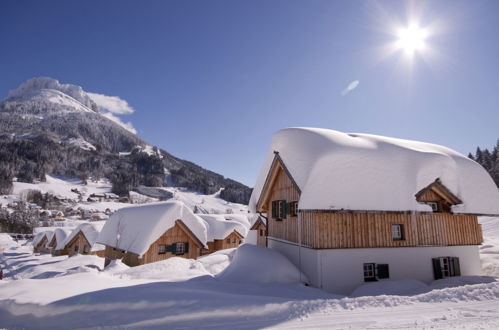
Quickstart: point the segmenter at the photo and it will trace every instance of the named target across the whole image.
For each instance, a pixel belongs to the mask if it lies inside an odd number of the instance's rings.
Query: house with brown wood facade
[[[225,249],[236,248],[243,243],[248,231],[249,223],[246,216],[242,215],[224,214],[197,214],[205,223],[207,230],[207,242],[208,248],[202,251],[202,255],[213,253],[213,252]]]
[[[71,256],[78,254],[88,255],[93,254],[104,258],[104,246],[96,242],[100,232],[104,226],[105,220],[100,222],[84,223],[76,227],[67,237],[63,245],[64,246],[61,250],[61,254],[67,254]]]
[[[51,231],[44,231],[38,233],[34,236],[32,244],[33,244],[33,249],[34,253],[44,253],[46,244],[47,244],[48,240],[47,234]]]
[[[432,144],[365,134],[348,134],[330,130],[310,128],[289,128],[277,132],[273,137],[271,146],[250,200],[250,210],[267,216],[267,246],[280,251],[307,275],[311,285],[336,293],[348,294],[364,282],[394,279],[416,279],[427,283],[444,277],[481,274],[478,246],[482,243],[482,231],[477,219],[478,215],[499,215],[499,192],[489,175],[479,164],[448,148]]]
[[[181,202],[174,201],[148,204],[123,208],[114,213],[106,223],[98,239],[99,243],[105,245],[105,265],[109,264],[111,260],[120,259],[129,266],[135,266],[163,260],[176,256],[185,258],[194,259],[202,255],[202,250],[208,248],[207,241],[207,231],[205,223]]]
[[[251,231],[255,231],[256,235],[256,244],[262,246],[267,246],[267,228],[266,223],[263,217],[259,216],[256,220],[250,229]]]

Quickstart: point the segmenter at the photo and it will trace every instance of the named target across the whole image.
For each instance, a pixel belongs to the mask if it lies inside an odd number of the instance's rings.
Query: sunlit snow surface
[[[436,281],[429,285],[414,281],[384,281],[359,287],[351,297],[341,297],[295,283],[279,283],[279,271],[294,272],[293,268],[273,267],[268,265],[280,263],[263,249],[246,246],[238,258],[236,250],[226,250],[195,260],[175,258],[152,264],[131,268],[117,261],[103,271],[103,259],[95,256],[55,257],[48,255],[33,255],[31,245],[19,245],[4,234],[0,236],[0,249],[6,249],[0,256],[0,265],[4,269],[5,279],[0,282],[0,326],[7,328],[48,328],[53,329],[115,327],[158,328],[213,328],[248,329],[261,328],[410,329],[495,329],[499,328],[499,284],[494,276],[498,276],[499,241],[499,218],[480,218],[486,240],[480,251],[486,276],[454,278]],[[392,295],[378,295],[387,291]]]

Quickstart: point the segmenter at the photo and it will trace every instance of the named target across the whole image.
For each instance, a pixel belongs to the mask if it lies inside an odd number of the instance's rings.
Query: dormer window
[[[430,206],[433,212],[451,212],[451,207],[454,205],[460,204],[463,202],[446,187],[442,183],[439,178],[434,181],[434,182],[429,185],[418,192],[415,196],[418,202]]]
[[[423,204],[429,205],[432,209],[433,212],[438,212],[439,208],[438,207],[438,203],[436,202],[426,202]]]

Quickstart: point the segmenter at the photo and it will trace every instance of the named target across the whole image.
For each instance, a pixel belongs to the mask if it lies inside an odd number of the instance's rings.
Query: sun
[[[412,24],[407,27],[399,29],[397,36],[398,38],[396,44],[397,44],[397,48],[402,50],[408,55],[413,55],[414,53],[423,51],[426,47],[426,39],[428,34],[426,30],[420,27],[416,24]]]

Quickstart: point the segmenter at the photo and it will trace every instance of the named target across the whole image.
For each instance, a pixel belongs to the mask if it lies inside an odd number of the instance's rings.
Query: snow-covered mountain
[[[89,94],[80,87],[69,84],[62,84],[51,78],[33,78],[22,84],[16,89],[9,92],[7,97],[0,105],[0,194],[9,192],[13,178],[17,177],[19,181],[28,182],[35,180],[44,180],[46,174],[61,175],[85,179],[90,178],[108,178],[113,184],[113,191],[122,195],[137,186],[162,186],[169,185],[184,187],[206,194],[212,194],[224,188],[220,197],[233,202],[246,203],[250,194],[250,189],[244,185],[202,168],[190,162],[177,158],[163,150],[153,147],[142,139],[100,112],[98,107]]]

